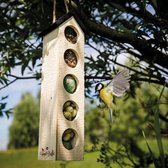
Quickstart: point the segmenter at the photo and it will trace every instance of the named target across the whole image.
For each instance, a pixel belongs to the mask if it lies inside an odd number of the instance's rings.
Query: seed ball
[[[71,65],[71,67],[75,67],[76,66],[76,62],[72,62]]]
[[[72,94],[73,93],[76,91],[77,86],[77,82],[75,78],[71,75],[66,75],[68,76],[65,76],[64,80],[63,84],[64,82],[64,87],[67,92]]]
[[[72,113],[72,116],[73,118],[76,117],[77,113],[77,110],[75,108]]]
[[[68,25],[65,29],[64,33],[66,38],[69,42],[73,43],[73,44],[77,42],[77,32],[74,30],[75,29],[69,26]]]
[[[71,105],[71,101],[67,101],[64,105],[64,109],[65,108]]]
[[[63,112],[65,118],[69,120],[73,119],[72,118],[72,114],[70,112],[66,111]]]
[[[73,112],[73,107],[69,106],[68,107],[67,106],[65,110],[69,112]]]
[[[63,136],[63,141],[66,141],[64,142],[70,141],[71,137],[71,133],[64,133]]]
[[[77,63],[77,59],[76,54],[71,50],[70,49],[66,50],[66,52],[64,54],[64,59],[67,65],[73,68],[75,67]]]
[[[72,101],[71,106],[72,107],[76,109],[76,106]]]

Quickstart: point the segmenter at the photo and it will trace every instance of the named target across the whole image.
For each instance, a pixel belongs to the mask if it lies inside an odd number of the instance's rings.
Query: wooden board
[[[71,17],[53,31],[44,36],[43,45],[43,54],[42,77],[41,96],[40,117],[39,140],[39,144],[38,159],[43,160],[83,160],[84,140],[84,35],[81,29],[73,17]],[[71,128],[76,131],[77,140],[74,148],[70,150],[65,148],[62,142],[62,136],[64,131],[69,128]],[[78,112],[76,117],[73,121],[69,121],[64,117],[63,112],[63,105],[67,100],[71,100],[75,102],[78,106]],[[68,93],[64,88],[63,83],[63,78],[68,74],[74,75],[77,79],[78,84],[77,89],[73,94]],[[70,49],[76,52],[78,59],[76,67],[74,68],[69,67],[65,62],[64,58],[64,54],[67,49]],[[71,43],[65,38],[64,31],[67,26],[72,26],[77,32],[78,36],[77,43],[73,44]]]

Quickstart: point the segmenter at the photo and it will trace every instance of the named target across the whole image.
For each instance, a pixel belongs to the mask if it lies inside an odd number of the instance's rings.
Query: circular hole
[[[77,58],[76,54],[71,50],[69,49],[65,51],[64,55],[64,59],[66,63],[68,66],[73,68],[76,67],[77,63]]]
[[[75,44],[77,41],[77,32],[74,30],[75,29],[69,26],[68,25],[65,29],[64,33],[67,40],[72,43]]]
[[[66,119],[70,121],[74,120],[75,116],[76,117],[78,109],[78,107],[76,103],[73,101],[69,100],[65,102],[63,106],[63,114]]]
[[[64,87],[67,92],[71,94],[72,94],[76,91],[77,87],[77,80],[75,76],[70,74],[69,74],[65,76],[63,82]]]
[[[77,134],[75,130],[74,129],[68,128],[69,129],[65,130],[62,136],[62,142],[65,148],[69,150],[73,149],[75,147],[77,140]]]

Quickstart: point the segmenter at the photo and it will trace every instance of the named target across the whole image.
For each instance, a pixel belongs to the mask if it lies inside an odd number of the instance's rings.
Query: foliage
[[[28,94],[23,95],[21,100],[14,110],[14,118],[12,123],[10,127],[9,142],[8,147],[11,148],[19,148],[28,147],[37,146],[38,142],[38,130],[39,126],[38,122],[39,118],[39,105],[36,99],[34,99],[30,93],[26,93]]]
[[[156,44],[158,40],[163,38],[165,39],[167,30],[167,23],[162,27],[160,22],[158,22],[158,19],[167,22],[167,20],[163,14],[160,9],[164,9],[166,16],[168,12],[162,5],[168,3],[164,1],[153,3],[153,1],[148,1],[144,0],[145,4],[144,6],[143,1],[128,1],[124,0],[103,1],[99,0],[94,3],[94,1],[84,2],[82,1],[86,11],[90,14],[89,19],[91,18],[92,22],[86,21],[87,25],[92,31],[90,36],[86,41],[87,45],[91,47],[96,54],[92,55],[93,54],[88,53],[86,57],[86,86],[90,86],[90,83],[94,83],[96,81],[107,80],[111,80],[111,72],[116,73],[116,65],[129,68],[132,72],[132,80],[137,81],[153,82],[154,83],[165,84],[168,73],[167,70],[167,65],[163,66],[165,68],[161,69],[162,65],[160,64],[156,61],[159,54],[155,57],[155,53],[156,49],[161,50],[167,54],[167,50],[166,43],[167,40],[163,40],[162,43]],[[132,63],[132,66],[128,66],[124,65],[120,60],[128,57]],[[152,53],[146,50],[151,50],[154,52]],[[165,42],[165,47],[161,46]],[[168,59],[166,54],[164,58]],[[155,62],[152,57],[156,58]],[[86,18],[81,16],[83,20]],[[158,66],[158,63],[160,65],[160,69]],[[157,33],[159,28],[159,34]],[[129,57],[130,54],[133,57]],[[144,49],[139,49],[142,47]],[[159,58],[163,61],[161,57]]]
[[[162,161],[161,163],[161,158],[157,156],[152,157],[152,155],[147,152],[142,150],[137,144],[136,142],[131,139],[126,143],[128,144],[123,144],[123,146],[120,146],[116,148],[113,147],[115,146],[110,145],[107,143],[103,143],[101,147],[101,153],[98,159],[98,162],[100,162],[104,164],[106,168],[110,168],[114,166],[112,165],[118,165],[118,167],[126,167],[147,168],[152,166],[152,168],[155,162],[155,168],[163,168]],[[165,159],[166,167],[168,164],[168,155],[165,155]],[[149,143],[151,143],[150,141]],[[166,147],[166,144],[165,145]]]
[[[2,19],[0,23],[1,27],[0,32],[1,41],[0,46],[0,54],[1,58],[0,63],[0,71],[1,81],[0,79],[1,84],[9,84],[8,78],[11,77],[17,79],[13,76],[11,76],[11,69],[20,65],[22,74],[23,74],[26,68],[28,68],[32,74],[33,73],[33,69],[36,65],[36,61],[41,58],[41,43],[39,40],[39,34],[45,27],[43,23],[46,22],[49,24],[50,10],[48,3],[42,4],[44,3],[36,0],[32,2],[28,1],[20,0],[15,1],[11,0],[5,0],[2,2],[0,2],[0,15]],[[47,6],[43,9],[43,5]]]
[[[86,53],[86,95],[89,94],[90,83],[94,80],[111,79],[111,71],[116,72],[116,65],[125,66],[119,61],[119,57],[128,57],[128,55],[133,55],[130,59],[133,63],[133,67],[128,67],[132,72],[132,80],[137,81],[141,81],[157,83],[162,85],[167,84],[167,77],[168,73],[167,68],[168,61],[167,52],[167,33],[168,23],[167,18],[168,14],[167,5],[167,1],[161,0],[155,0],[151,1],[145,0],[141,1],[131,0],[114,0],[106,1],[98,0],[98,1],[74,0],[78,7],[73,10],[81,19],[86,28],[86,46],[93,50],[96,54],[92,55],[89,49]],[[40,62],[42,53],[42,42],[39,34],[51,24],[52,18],[53,0],[36,0],[32,2],[25,0],[5,0],[0,3],[0,14],[1,18],[0,27],[0,36],[1,40],[0,45],[0,90],[7,86],[20,79],[28,79],[32,78],[39,79],[41,75],[40,70],[36,68],[42,65],[38,63]],[[63,0],[57,0],[56,6],[57,8],[57,19],[65,13],[65,5]],[[26,69],[32,76],[19,76],[13,74],[12,69],[15,67],[20,67],[20,72],[23,75]]]
[[[161,166],[164,168],[165,168],[165,159],[163,146],[161,136],[161,131],[159,118],[159,114],[160,110],[159,108],[160,100],[164,90],[164,88],[163,88],[158,99],[156,107],[153,108],[154,114],[154,127],[156,135],[156,136],[158,147],[160,154]]]
[[[3,96],[0,100],[0,117],[4,116],[4,115],[8,116],[6,117],[9,118],[9,114],[11,113],[12,109],[8,109],[7,111],[6,107],[7,103],[3,101],[5,100],[9,97],[7,96],[4,97]]]
[[[161,116],[161,115],[166,116],[168,113],[167,105],[168,99],[168,93],[166,89],[158,103],[158,98],[162,89],[156,85],[143,84],[140,88],[135,88],[136,95],[135,99],[134,97],[127,99],[127,97],[118,99],[115,100],[116,104],[113,109],[114,115],[114,120],[112,125],[112,129],[113,130],[109,131],[110,128],[108,124],[109,122],[109,115],[108,110],[101,107],[93,109],[93,110],[86,112],[86,134],[85,139],[93,143],[92,147],[86,146],[86,149],[91,151],[100,150],[101,153],[98,159],[99,162],[103,163],[106,167],[110,167],[110,165],[117,165],[121,167],[148,167],[156,162],[157,167],[161,167],[158,165],[164,165],[161,161],[164,157],[167,165],[168,154],[168,150],[164,151],[166,155],[161,155],[155,150],[159,151],[159,146],[157,145],[155,137],[158,137],[155,130],[155,119],[159,120],[159,127],[157,124],[156,128],[160,127],[161,131],[160,141],[167,140],[167,129],[168,127],[166,118],[155,117],[153,109],[157,108],[159,106],[159,111],[158,115]],[[147,146],[145,147],[146,144],[140,145],[140,144],[144,139],[142,132],[143,129],[145,133],[147,141],[152,153],[147,150]],[[152,145],[151,140],[155,141],[155,147]],[[163,149],[166,149],[166,144],[163,144]],[[110,142],[115,142],[115,145]]]

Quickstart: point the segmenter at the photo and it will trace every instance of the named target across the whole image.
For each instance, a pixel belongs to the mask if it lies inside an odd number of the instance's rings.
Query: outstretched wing
[[[129,71],[128,69],[124,69],[121,71],[116,75],[108,86],[108,88],[110,88],[113,94],[118,97],[122,96],[125,92],[127,90],[130,88],[130,83],[129,85],[130,78]]]

